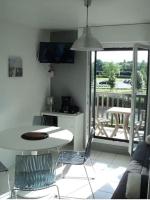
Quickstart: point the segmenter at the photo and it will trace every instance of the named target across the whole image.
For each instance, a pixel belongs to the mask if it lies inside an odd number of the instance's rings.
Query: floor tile
[[[89,160],[87,163],[86,168],[88,172],[89,177],[95,177],[95,179],[90,180],[90,181],[95,198],[100,199],[110,199],[120,180],[122,176],[126,169],[128,163],[130,159],[129,156],[125,155],[96,151],[92,151],[91,153],[91,157],[93,165],[93,169],[91,166],[91,162]],[[60,193],[62,199],[91,199],[92,197],[90,187],[88,182],[86,178],[85,180],[86,175],[83,166],[71,166],[67,167],[60,165],[59,165],[56,171],[57,177],[56,185],[60,186],[59,187]],[[69,179],[67,178],[62,178],[62,171],[68,177],[69,175]],[[56,193],[56,191],[53,192]]]
[[[100,190],[96,191],[94,195],[95,197],[95,199],[110,199],[112,195],[112,193],[105,192]]]
[[[127,164],[129,160],[129,156],[126,156],[118,154],[95,151],[92,151],[91,157],[93,162],[93,165],[95,173],[95,180],[92,180],[91,183],[94,194],[97,198],[111,198],[111,197],[119,182],[123,174],[126,169]],[[59,187],[63,187],[62,194],[70,197],[71,198],[88,198],[86,199],[92,198],[91,195],[90,189],[87,181],[82,179],[75,180],[71,179],[69,180],[60,180],[59,183]],[[67,172],[67,175],[74,176],[80,175],[81,177],[85,177],[84,170],[81,166],[71,166]],[[90,168],[90,163],[88,163],[88,172],[89,176],[92,174],[90,170],[92,170],[91,166]],[[67,188],[66,190],[65,192],[65,188]]]
[[[130,157],[126,155],[124,155],[116,154],[116,156],[114,160],[112,161],[111,166],[117,167],[117,166],[121,167],[125,167],[126,168],[130,160]]]
[[[60,191],[60,195],[65,198],[84,198],[86,199],[90,197],[91,195],[91,191],[88,183],[87,180],[77,179],[63,179],[65,180],[61,180],[57,181],[57,185],[59,186]]]
[[[116,156],[117,155],[113,153],[101,152],[102,153],[98,153],[96,156],[96,160],[95,158],[96,162],[106,163],[108,164],[112,163]]]

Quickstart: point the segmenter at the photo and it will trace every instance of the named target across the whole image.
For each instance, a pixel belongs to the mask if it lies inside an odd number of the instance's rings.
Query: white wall
[[[75,62],[72,64],[53,64],[54,70],[54,74],[55,74],[51,81],[51,95],[54,96],[55,104],[56,108],[59,110],[61,107],[61,96],[71,96],[73,99],[75,104],[80,107],[80,111],[83,112],[85,111],[85,98],[86,78],[86,54],[85,52],[79,53],[80,52],[75,52]],[[55,32],[51,32],[50,40],[53,42],[74,42],[77,37],[77,32],[75,31],[59,31]]]
[[[55,97],[54,98],[57,110],[58,109],[60,109],[61,105],[61,96],[71,96],[73,99],[75,104],[80,107],[80,111],[83,112],[85,111],[85,98],[86,90],[85,92],[86,84],[86,67],[87,63],[86,56],[87,56],[85,52],[75,52],[75,62],[72,64],[53,64],[54,72],[54,78],[52,78],[51,83],[51,95]],[[77,32],[75,31],[59,31],[55,32],[51,32],[51,38],[50,36],[51,41],[56,42],[74,42],[77,37]]]
[[[48,70],[48,66],[39,63],[36,58],[36,54],[39,41],[49,41],[49,31],[43,31],[25,27],[20,25],[8,24],[0,21],[0,130],[23,125],[28,124],[32,124],[33,116],[35,115],[39,115],[45,103],[45,98],[49,90],[49,83],[50,85]],[[23,77],[8,77],[8,56],[20,56],[23,61]],[[8,167],[14,159],[14,154],[10,151],[0,149],[0,160],[4,162]]]
[[[84,112],[85,108],[85,96],[86,80],[86,76],[85,78],[86,72],[86,56],[84,52],[80,53],[76,52],[75,59],[75,63],[73,64],[55,64],[54,67],[55,75],[53,79],[51,81],[51,92],[52,96],[54,96],[57,108],[60,109],[61,105],[61,96],[71,96],[76,104],[76,105],[80,107],[80,111],[83,112]]]
[[[141,43],[148,44],[150,40],[150,24],[137,24],[133,25],[121,25],[107,26],[93,27],[91,28],[92,32],[92,34],[104,45],[102,46],[106,48],[109,47],[114,47],[112,48],[119,47],[131,47],[136,43]],[[82,28],[80,28],[78,32],[79,37],[80,36],[82,32]]]

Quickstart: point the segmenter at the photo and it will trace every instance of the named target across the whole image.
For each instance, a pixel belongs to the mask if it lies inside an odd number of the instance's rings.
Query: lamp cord
[[[88,16],[89,12],[88,14],[88,9],[91,4],[91,1],[93,0],[84,0],[84,5],[85,5],[87,10],[86,21],[86,28],[88,28]]]
[[[86,6],[87,7],[87,11],[86,22],[86,26],[88,29],[88,2]]]

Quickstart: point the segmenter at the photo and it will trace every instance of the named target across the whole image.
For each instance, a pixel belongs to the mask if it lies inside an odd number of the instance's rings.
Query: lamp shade
[[[81,37],[74,42],[71,48],[71,50],[80,51],[94,51],[103,50],[103,48],[101,44],[97,39],[93,37],[91,31],[90,27],[86,26],[84,29],[82,34]]]

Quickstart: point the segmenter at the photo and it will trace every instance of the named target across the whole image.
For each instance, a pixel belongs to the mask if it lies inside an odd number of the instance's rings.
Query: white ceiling
[[[0,0],[0,19],[8,21],[38,28],[51,29],[75,29],[78,27],[83,27],[85,24],[86,10],[83,0]],[[89,8],[89,25],[93,26],[110,25],[122,24],[145,23],[150,23],[150,0],[92,0],[92,4]]]

